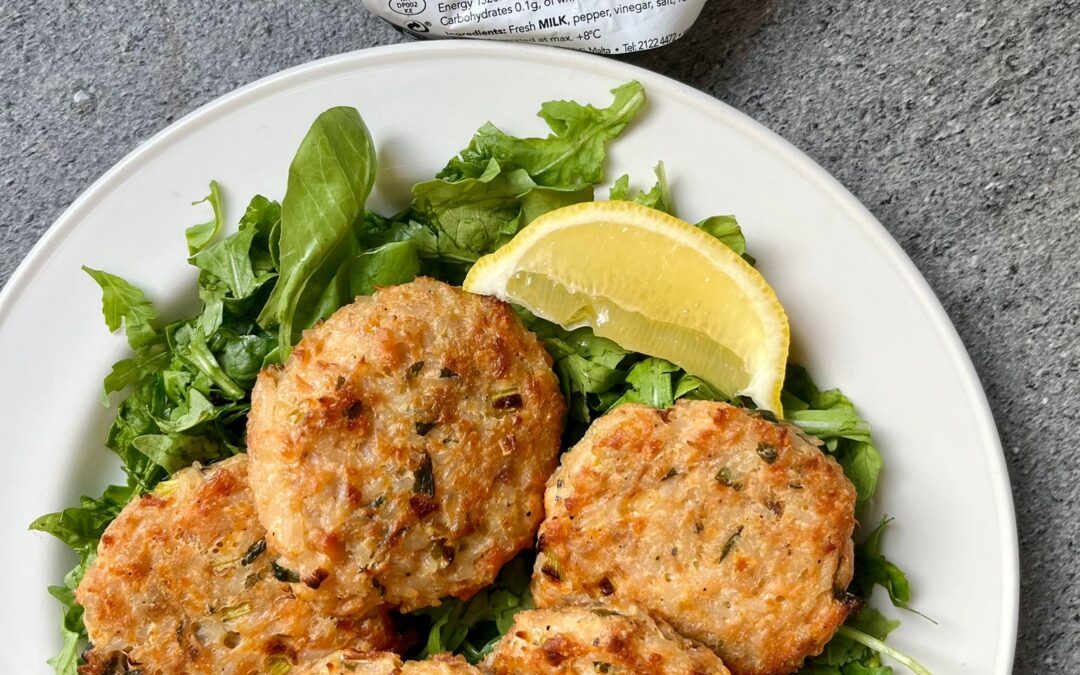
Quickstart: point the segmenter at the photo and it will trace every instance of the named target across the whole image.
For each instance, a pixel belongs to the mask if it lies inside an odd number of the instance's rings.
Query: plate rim
[[[799,148],[739,110],[708,94],[668,76],[599,55],[546,46],[483,40],[441,40],[428,42],[412,42],[366,48],[317,59],[270,74],[205,103],[138,144],[82,192],[41,235],[0,290],[0,324],[4,323],[25,287],[92,206],[109,195],[147,158],[166,150],[191,129],[222,116],[251,99],[272,95],[275,89],[289,88],[307,78],[403,58],[408,59],[452,52],[452,56],[515,58],[577,67],[597,74],[633,78],[664,91],[664,95],[680,98],[683,103],[733,125],[763,148],[786,161],[836,204],[883,255],[926,314],[951,363],[955,363],[976,424],[990,475],[1000,531],[999,544],[1002,555],[1002,613],[995,664],[1002,675],[1011,672],[1014,663],[1019,617],[1019,554],[1015,510],[1004,452],[986,394],[969,355],[945,309],[912,260],[874,215],[840,182]]]

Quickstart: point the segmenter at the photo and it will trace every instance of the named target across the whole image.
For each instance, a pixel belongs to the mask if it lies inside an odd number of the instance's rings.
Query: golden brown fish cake
[[[406,611],[435,604],[444,596],[468,597],[493,581],[501,565],[531,543],[543,513],[543,486],[557,462],[565,408],[548,354],[505,303],[424,278],[408,284],[387,288],[343,308],[319,326],[307,332],[283,367],[263,371],[253,392],[248,431],[252,483],[261,520],[268,527],[270,546],[283,554],[282,564],[298,573],[297,594],[333,614],[354,614],[388,602]]]
[[[470,675],[478,675],[482,672],[459,656],[440,654],[421,661],[402,661],[398,655],[393,653],[363,653],[352,650],[345,650],[330,655],[310,666],[301,669],[294,675]]]
[[[85,609],[84,619],[92,647],[85,672],[91,675],[108,672],[117,663],[137,664],[142,675],[205,674],[224,675],[263,672],[276,660],[294,663],[346,647],[368,650],[395,648],[399,639],[388,616],[380,613],[366,620],[327,617],[317,614],[310,604],[295,598],[289,585],[274,578],[273,555],[265,549],[265,532],[258,521],[247,480],[248,456],[238,455],[202,470],[196,466],[181,470],[157,490],[128,504],[103,534],[96,559],[77,588],[76,598]]]
[[[792,428],[768,422],[731,405],[688,400],[663,411],[632,404],[620,406],[595,422],[578,444],[563,456],[561,465],[550,480],[545,498],[547,517],[541,528],[532,590],[539,608],[598,599],[614,604],[633,603],[669,623],[682,634],[714,648],[735,675],[787,673],[796,670],[807,655],[818,654],[853,607],[845,591],[852,575],[855,491],[838,464]]]
[[[514,623],[482,665],[494,675],[506,675],[518,673],[551,673],[564,675],[606,673],[650,673],[658,675],[727,675],[728,671],[719,657],[707,648],[679,635],[669,626],[633,609],[617,612],[600,605],[587,607],[567,607],[519,612],[514,618]]]

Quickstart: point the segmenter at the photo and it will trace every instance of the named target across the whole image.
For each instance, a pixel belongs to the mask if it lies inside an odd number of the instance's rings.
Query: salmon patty
[[[514,623],[483,664],[492,675],[510,675],[520,673],[586,674],[605,673],[649,673],[659,675],[727,675],[728,671],[719,657],[707,648],[681,637],[667,625],[638,612],[621,613],[598,605],[591,607],[570,607],[519,612],[514,618]]]
[[[634,404],[622,405],[596,421],[577,445],[565,454],[545,493],[546,519],[541,528],[532,590],[539,607],[601,600],[613,605],[636,604],[685,635],[710,646],[736,675],[763,675],[793,672],[808,655],[818,654],[853,608],[854,600],[844,592],[852,576],[855,491],[838,464],[792,427],[771,423],[744,410],[717,402],[683,401],[665,411]]]
[[[425,660],[402,662],[399,656],[393,653],[364,653],[353,650],[345,650],[331,655],[310,666],[300,669],[295,675],[471,675],[480,675],[481,671],[460,657],[447,654],[439,654]]]
[[[271,548],[283,554],[281,564],[297,574],[296,594],[330,613],[352,615],[388,602],[406,611],[434,605],[444,596],[467,598],[492,582],[501,566],[531,543],[543,515],[544,484],[557,462],[565,408],[548,354],[506,303],[425,278],[388,288],[340,309],[322,324],[306,332],[284,366],[262,371],[253,392],[248,431],[252,487]]]
[[[129,503],[103,533],[96,559],[77,588],[76,599],[85,608],[84,619],[92,650],[87,654],[88,674],[123,672],[126,664],[145,675],[201,674],[238,675],[266,671],[276,661],[295,663],[347,647],[366,650],[395,648],[399,639],[389,618],[380,612],[365,620],[323,617],[307,603],[294,597],[290,585],[275,578],[274,555],[266,549],[265,532],[258,521],[247,480],[248,457],[242,454],[200,470],[198,466],[182,469],[155,490]]]

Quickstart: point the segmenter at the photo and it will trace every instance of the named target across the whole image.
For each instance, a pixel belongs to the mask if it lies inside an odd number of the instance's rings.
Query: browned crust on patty
[[[613,604],[636,604],[675,627],[679,632],[714,648],[735,675],[762,675],[795,671],[806,656],[819,653],[852,609],[842,596],[852,576],[855,491],[838,464],[789,426],[774,424],[727,404],[687,400],[664,412],[633,404],[621,406],[595,422],[580,442],[563,457],[561,465],[549,481],[533,590],[538,607],[597,600]]]
[[[633,609],[617,612],[596,604],[590,607],[567,607],[519,612],[515,617],[514,624],[483,664],[493,675],[507,675],[517,673],[551,673],[568,675],[582,673],[649,673],[659,675],[693,675],[711,673],[727,675],[727,670],[719,657],[707,648],[680,636],[669,626]]]
[[[300,574],[295,593],[334,614],[361,612],[386,602],[408,610],[435,604],[446,595],[466,598],[493,581],[501,565],[531,543],[543,513],[544,484],[557,462],[565,408],[548,354],[505,303],[423,278],[411,283],[382,290],[341,309],[321,325],[307,332],[283,367],[262,372],[253,393],[248,435],[253,491],[272,546],[283,554],[283,563]]]
[[[145,675],[183,673],[243,674],[264,671],[273,657],[294,663],[348,646],[366,650],[397,648],[399,638],[388,616],[380,612],[367,619],[319,616],[309,604],[295,598],[288,584],[275,580],[271,566],[275,556],[268,550],[258,553],[266,533],[258,522],[247,480],[248,456],[238,455],[203,470],[196,466],[181,470],[154,492],[129,503],[103,534],[96,559],[77,588],[76,599],[85,609],[84,619],[93,648],[87,656],[88,664],[80,671],[88,675],[109,672],[110,664],[130,663]]]

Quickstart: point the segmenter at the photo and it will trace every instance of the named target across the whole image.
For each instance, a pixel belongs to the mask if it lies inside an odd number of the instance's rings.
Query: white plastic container
[[[527,42],[564,47],[604,54],[624,54],[663,46],[680,38],[695,22],[706,0],[361,0],[365,8],[416,37],[427,38],[478,38]]]

